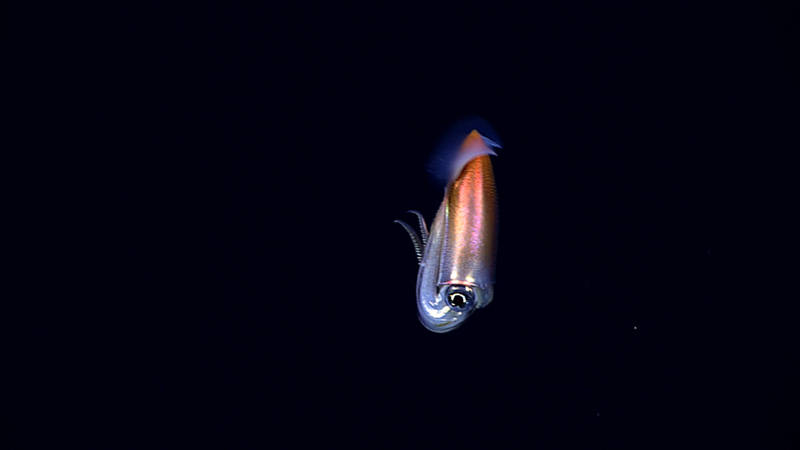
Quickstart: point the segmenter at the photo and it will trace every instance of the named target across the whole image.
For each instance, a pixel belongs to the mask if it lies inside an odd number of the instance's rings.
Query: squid
[[[446,181],[443,199],[429,231],[422,214],[416,211],[408,211],[418,217],[419,234],[406,222],[396,220],[410,236],[416,252],[419,265],[416,289],[418,316],[423,326],[433,332],[442,333],[457,329],[476,310],[486,307],[493,300],[496,247],[497,213],[495,183],[490,155],[497,156],[493,148],[500,148],[499,144],[483,135],[475,128],[447,148],[442,172]]]

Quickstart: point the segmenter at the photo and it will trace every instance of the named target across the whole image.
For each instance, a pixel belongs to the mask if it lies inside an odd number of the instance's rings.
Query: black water
[[[679,5],[651,6],[541,5],[511,12],[487,5],[446,10],[399,5],[392,9],[309,7],[303,10],[210,6],[66,10],[71,18],[53,38],[19,32],[11,41],[39,49],[17,55],[43,70],[30,70],[37,103],[24,107],[66,144],[57,159],[79,167],[67,185],[78,187],[75,196],[55,189],[56,219],[71,224],[56,237],[70,249],[63,271],[89,260],[67,283],[70,300],[41,310],[33,343],[44,348],[29,413],[38,425],[29,437],[52,438],[41,430],[58,423],[62,440],[116,447],[247,446],[320,445],[418,446],[521,445],[536,448],[791,448],[798,445],[797,358],[786,293],[765,290],[736,275],[750,247],[748,222],[768,209],[758,194],[766,150],[791,150],[797,98],[796,13],[786,8]],[[495,160],[500,222],[495,301],[454,332],[436,336],[417,321],[414,292],[417,265],[410,241],[393,219],[413,220],[404,211],[417,208],[431,221],[443,194],[424,171],[439,136],[457,119],[477,114],[493,125],[504,146]],[[40,16],[59,23],[58,13],[39,12]]]

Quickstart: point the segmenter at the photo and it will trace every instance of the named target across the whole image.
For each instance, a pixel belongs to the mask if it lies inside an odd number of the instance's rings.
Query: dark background
[[[430,6],[269,8],[196,5],[181,7],[67,7],[35,10],[8,33],[23,101],[14,116],[33,120],[25,145],[43,179],[58,181],[53,188],[31,183],[30,192],[42,195],[49,219],[32,228],[50,248],[61,294],[53,306],[39,305],[31,343],[40,348],[28,412],[36,425],[28,438],[76,439],[110,448],[140,445],[174,448],[191,442],[224,446],[361,442],[374,446],[491,444],[552,448],[720,448],[791,448],[798,445],[797,358],[788,295],[762,288],[754,295],[738,261],[751,249],[749,224],[772,206],[761,199],[766,152],[797,150],[790,133],[797,123],[797,14],[788,7],[662,5],[539,5],[517,10],[464,6],[438,10]],[[424,170],[439,135],[458,119],[477,114],[493,125],[504,145],[495,161],[500,223],[495,301],[451,334],[435,335],[419,325],[414,298],[417,267],[411,244],[394,220],[417,208],[431,221],[443,194]]]

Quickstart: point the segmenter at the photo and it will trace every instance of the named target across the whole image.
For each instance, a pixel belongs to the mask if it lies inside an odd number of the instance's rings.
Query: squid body
[[[444,191],[444,196],[429,232],[422,215],[412,210],[419,220],[420,232],[419,236],[406,222],[397,221],[409,234],[416,250],[419,263],[416,292],[418,312],[421,323],[429,330],[439,333],[448,332],[458,327],[477,309],[483,308],[491,302],[493,297],[494,269],[497,227],[495,182],[490,156],[497,154],[491,149],[500,145],[482,135],[477,130],[473,130],[455,144],[446,161],[447,184]]]

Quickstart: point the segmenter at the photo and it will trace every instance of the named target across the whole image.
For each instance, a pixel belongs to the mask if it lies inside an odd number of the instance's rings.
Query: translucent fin
[[[483,155],[497,155],[492,148],[502,148],[491,127],[479,117],[460,121],[448,131],[440,143],[429,166],[429,171],[440,181],[444,184],[448,183],[457,177],[463,168],[470,160]]]
[[[485,155],[497,155],[491,147],[492,141],[484,138],[477,130],[472,130],[463,141],[455,157],[450,164],[448,182],[452,181],[457,178],[463,168],[468,162],[477,157]]]

